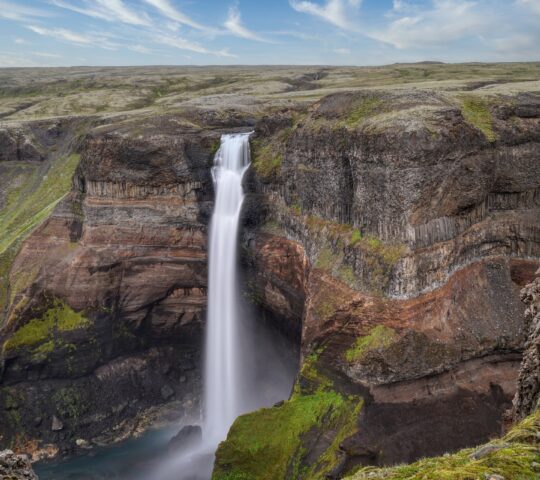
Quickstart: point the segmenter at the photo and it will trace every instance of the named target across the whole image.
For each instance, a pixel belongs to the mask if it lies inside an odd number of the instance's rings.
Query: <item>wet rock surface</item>
[[[202,430],[200,426],[195,426],[189,425],[184,427],[169,441],[168,447],[170,453],[177,451],[177,452],[184,451],[188,449],[198,445],[202,440]]]

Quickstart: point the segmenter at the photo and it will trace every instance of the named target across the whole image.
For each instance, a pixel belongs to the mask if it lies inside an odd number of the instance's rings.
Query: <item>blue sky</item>
[[[369,65],[432,60],[451,62],[540,60],[540,0],[85,0],[0,0],[0,67],[21,66],[122,65],[297,64]]]

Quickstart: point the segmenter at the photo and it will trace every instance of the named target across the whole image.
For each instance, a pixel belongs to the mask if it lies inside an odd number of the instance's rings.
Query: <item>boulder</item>
[[[10,450],[0,451],[0,479],[19,480],[37,480],[38,478],[34,472],[28,459],[22,456],[16,455]]]

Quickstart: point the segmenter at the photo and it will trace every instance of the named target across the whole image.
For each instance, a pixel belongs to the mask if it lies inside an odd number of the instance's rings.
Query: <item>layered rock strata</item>
[[[134,135],[132,126],[100,127],[86,137],[80,149],[81,160],[73,178],[73,189],[58,205],[51,216],[25,241],[10,270],[11,299],[2,331],[3,359],[0,427],[2,444],[33,453],[36,458],[74,451],[81,445],[103,444],[132,435],[150,422],[175,418],[198,411],[202,322],[206,305],[206,228],[213,195],[209,168],[219,133],[180,131],[173,119],[158,119],[145,123],[144,132]],[[155,408],[166,404],[171,407],[164,411]]]

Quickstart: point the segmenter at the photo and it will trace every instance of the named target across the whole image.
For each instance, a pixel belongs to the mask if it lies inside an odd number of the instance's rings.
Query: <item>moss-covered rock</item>
[[[50,353],[54,348],[55,341],[58,342],[56,333],[58,333],[91,327],[92,322],[86,318],[79,312],[75,312],[71,307],[61,300],[55,299],[52,304],[40,317],[32,319],[17,330],[13,334],[6,342],[4,346],[5,350],[14,350],[20,348],[31,348],[35,354],[40,355]]]
[[[345,356],[348,362],[355,361],[361,359],[367,353],[370,351],[388,347],[396,338],[396,334],[394,330],[383,325],[378,325],[372,329],[368,335],[357,338],[355,344],[351,348],[346,351]]]
[[[363,399],[355,395],[348,395],[337,391],[332,381],[318,370],[317,365],[319,354],[315,352],[306,359],[290,400],[271,408],[267,408],[239,417],[233,425],[226,440],[218,448],[213,476],[213,480],[240,480],[244,479],[277,480],[289,478],[300,479],[323,479],[338,466],[340,458],[340,445],[343,440],[356,432],[358,416],[363,404]],[[309,452],[315,448],[321,453],[314,460]]]
[[[484,98],[471,96],[463,97],[461,112],[467,122],[482,132],[488,141],[494,142],[497,138],[493,128],[493,117],[488,103]]]
[[[77,154],[72,154],[52,160],[49,168],[45,172],[41,169],[35,168],[27,168],[24,175],[14,185],[8,192],[4,206],[0,211],[0,311],[21,291],[29,285],[37,273],[37,267],[31,271],[19,273],[12,286],[9,282],[9,275],[12,264],[23,242],[33,230],[46,220],[60,201],[70,191],[72,178],[81,157]]]

